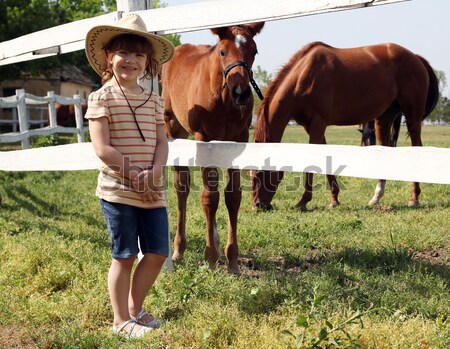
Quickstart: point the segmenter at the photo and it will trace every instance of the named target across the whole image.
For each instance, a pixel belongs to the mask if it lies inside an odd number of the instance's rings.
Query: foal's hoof
[[[177,251],[175,251],[172,256],[172,261],[178,263],[182,262],[183,258],[183,255],[181,254]]]

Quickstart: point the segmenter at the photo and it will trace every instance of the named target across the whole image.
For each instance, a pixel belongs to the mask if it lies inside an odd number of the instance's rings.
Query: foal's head
[[[211,29],[212,33],[217,35],[219,39],[215,49],[215,53],[218,57],[221,71],[223,75],[223,88],[227,90],[234,104],[240,106],[248,104],[252,99],[252,95],[250,83],[250,78],[251,70],[257,50],[256,44],[253,37],[260,32],[264,25],[264,22],[251,24],[217,28]]]

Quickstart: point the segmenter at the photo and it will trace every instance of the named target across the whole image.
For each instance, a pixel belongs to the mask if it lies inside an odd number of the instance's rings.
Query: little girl
[[[168,221],[164,191],[163,170],[168,154],[168,144],[164,129],[163,100],[157,95],[138,84],[138,77],[152,79],[157,75],[161,65],[172,57],[174,48],[170,42],[159,36],[147,33],[145,23],[138,15],[129,15],[116,22],[114,26],[96,26],[89,31],[86,37],[86,55],[93,69],[102,77],[103,87],[89,95],[86,117],[89,121],[90,135],[95,152],[102,162],[98,179],[96,194],[100,199],[110,237],[112,252],[112,261],[108,276],[108,288],[114,314],[113,331],[131,338],[141,337],[148,331],[160,326],[160,321],[145,311],[143,305],[146,295],[154,283],[169,252]],[[143,255],[131,276],[132,269],[140,248]]]

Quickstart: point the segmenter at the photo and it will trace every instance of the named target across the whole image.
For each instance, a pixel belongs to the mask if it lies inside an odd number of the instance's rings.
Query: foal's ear
[[[246,27],[250,29],[254,37],[256,35],[261,31],[264,26],[265,22],[256,22],[258,23],[254,23],[246,25]]]
[[[210,29],[212,33],[219,36],[219,38],[221,38],[225,37],[226,33],[229,31],[229,27],[220,27],[218,28],[212,28]]]

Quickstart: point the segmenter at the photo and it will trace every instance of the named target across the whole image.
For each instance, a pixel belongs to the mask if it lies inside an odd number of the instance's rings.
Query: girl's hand
[[[136,175],[131,179],[133,188],[140,194],[144,202],[150,202],[159,200],[163,194],[160,192],[161,186],[161,180],[155,180],[153,170],[143,170]]]
[[[162,198],[163,194],[162,192],[157,192],[150,189],[149,189],[140,194],[141,198],[143,202],[154,202],[159,200]]]

